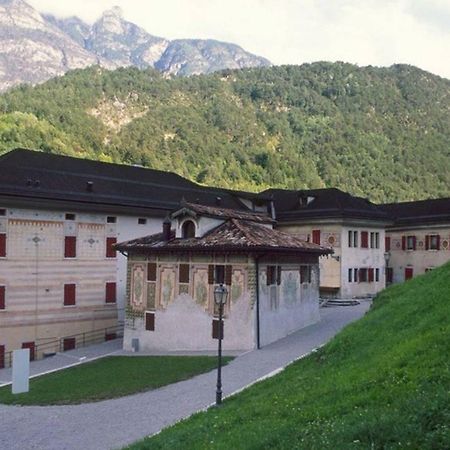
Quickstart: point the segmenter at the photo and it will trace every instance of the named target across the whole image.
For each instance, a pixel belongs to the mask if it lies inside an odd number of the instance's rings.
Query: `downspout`
[[[260,305],[259,284],[259,257],[255,257],[255,261],[256,281],[256,321],[257,343],[257,349],[261,349],[260,342]]]

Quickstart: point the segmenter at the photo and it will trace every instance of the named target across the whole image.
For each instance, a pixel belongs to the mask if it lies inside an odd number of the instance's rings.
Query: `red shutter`
[[[226,265],[225,268],[225,284],[229,286],[231,286],[232,282],[232,265]]]
[[[5,347],[4,345],[0,345],[0,369],[3,369],[5,366]]]
[[[416,236],[413,236],[413,250],[416,250],[416,243],[417,241]]]
[[[156,281],[157,269],[157,267],[156,263],[148,263],[147,266],[147,281]]]
[[[209,265],[208,268],[208,284],[210,285],[214,284],[214,271],[215,273],[214,265]]]
[[[23,343],[22,344],[22,349],[26,349],[26,348],[30,349],[30,361],[33,361],[35,358],[35,343],[33,342],[25,342]]]
[[[374,270],[373,268],[369,268],[368,271],[368,282],[373,282],[374,280]]]
[[[179,267],[179,283],[189,283],[190,279],[190,268],[189,264],[180,264]],[[155,276],[155,280],[149,280],[152,281],[156,281],[156,274]]]
[[[72,236],[66,236],[65,239],[65,247],[64,254],[65,258],[72,258],[76,257],[76,237]]]
[[[4,310],[5,308],[5,286],[0,286],[0,310]]]
[[[430,237],[431,236],[427,235],[425,237],[425,250],[429,250],[430,246]]]
[[[64,306],[71,306],[76,304],[76,285],[74,284],[65,284],[64,287]]]
[[[436,241],[437,239],[437,245],[436,249],[439,250],[440,250],[440,235],[437,235]]]
[[[406,250],[406,236],[402,236],[402,250]]]
[[[312,230],[312,241],[315,245],[316,244],[320,245],[321,241],[321,234],[320,230]]]
[[[113,237],[108,237],[106,240],[106,257],[109,258],[115,258],[116,256],[116,250],[112,247],[117,243],[117,239]]]
[[[391,250],[391,241],[390,237],[386,236],[385,239],[385,251],[387,252]]]
[[[1,233],[0,236],[0,257],[6,257],[6,235],[5,233]]]
[[[368,232],[366,231],[361,231],[361,248],[368,248]]]
[[[106,283],[105,296],[105,302],[108,303],[115,303],[116,301],[116,283],[114,282],[108,282]]]

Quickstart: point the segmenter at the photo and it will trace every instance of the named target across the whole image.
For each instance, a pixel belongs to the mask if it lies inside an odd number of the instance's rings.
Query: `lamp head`
[[[223,305],[226,303],[228,291],[226,287],[221,283],[220,285],[215,287],[214,292],[214,299],[216,304],[219,305]]]

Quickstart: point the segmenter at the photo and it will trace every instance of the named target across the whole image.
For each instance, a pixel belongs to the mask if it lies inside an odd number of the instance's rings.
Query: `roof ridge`
[[[234,218],[230,218],[231,222],[239,229],[239,231],[243,233],[245,238],[251,242],[253,244],[255,244],[255,242],[253,238],[248,232],[243,225],[240,220]],[[258,224],[253,224],[253,226],[257,225]]]

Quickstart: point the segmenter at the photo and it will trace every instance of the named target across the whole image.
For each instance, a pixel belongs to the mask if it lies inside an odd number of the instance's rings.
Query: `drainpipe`
[[[255,257],[255,261],[256,281],[256,320],[257,342],[257,349],[260,349],[260,304],[259,283],[259,257]]]

